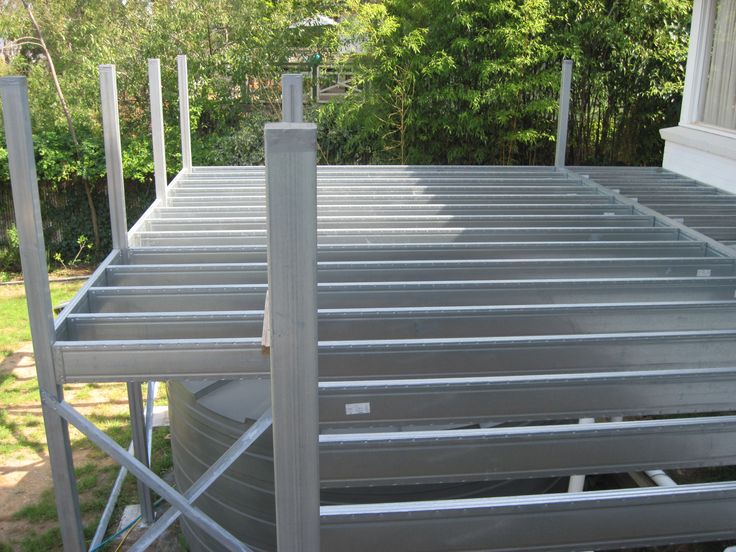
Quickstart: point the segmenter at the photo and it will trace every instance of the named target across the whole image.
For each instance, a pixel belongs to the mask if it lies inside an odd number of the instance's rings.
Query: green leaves
[[[352,2],[353,15],[342,24],[343,31],[363,38],[363,54],[357,59],[357,79],[365,92],[351,96],[342,105],[330,109],[330,121],[349,121],[356,134],[371,142],[359,144],[353,136],[341,145],[335,158],[328,147],[326,157],[331,160],[354,156],[376,162],[445,163],[551,163],[553,158],[561,59],[566,57],[576,60],[569,156],[571,163],[657,164],[662,160],[658,128],[676,123],[687,45],[689,0],[450,0],[385,0],[380,4]]]
[[[189,60],[194,163],[257,163],[262,161],[261,123],[279,116],[278,78],[290,61],[307,59],[318,51],[326,63],[354,71],[356,88],[343,102],[316,107],[312,115],[320,124],[321,160],[330,162],[485,163],[548,163],[552,162],[561,58],[568,57],[576,61],[568,161],[578,163],[657,163],[662,159],[658,129],[676,122],[684,74],[690,0],[387,0],[372,2],[357,0],[167,0],[162,2],[105,0],[83,3],[73,0],[58,0],[33,6],[55,60],[79,136],[81,155],[77,158],[66,133],[65,122],[39,50],[29,43],[0,71],[26,74],[29,79],[40,176],[45,185],[62,189],[83,179],[104,190],[104,157],[101,142],[97,64],[117,64],[125,175],[131,184],[149,187],[152,172],[146,58],[161,57],[168,163],[171,173],[178,169],[178,105],[174,56],[186,52]],[[0,25],[11,38],[32,34],[18,0],[10,0],[0,16]],[[297,27],[296,23],[319,13],[339,19],[339,26],[329,28]],[[7,165],[0,147],[0,180],[7,181]],[[351,52],[340,58],[339,48]]]

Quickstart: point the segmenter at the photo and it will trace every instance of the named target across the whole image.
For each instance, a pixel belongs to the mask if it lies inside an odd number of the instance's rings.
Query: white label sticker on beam
[[[347,416],[353,415],[370,414],[370,402],[364,402],[362,403],[349,403],[345,404],[345,412]]]
[[[711,275],[711,269],[698,269],[696,273],[697,277],[710,277]]]

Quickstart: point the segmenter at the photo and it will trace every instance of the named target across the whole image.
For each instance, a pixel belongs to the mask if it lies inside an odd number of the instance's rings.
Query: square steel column
[[[56,381],[53,363],[52,346],[55,341],[55,333],[47,267],[30,120],[26,77],[0,77],[0,93],[2,101],[10,174],[17,228],[20,239],[20,251],[38,381],[40,390],[58,400],[63,400],[63,391]],[[60,529],[64,548],[66,552],[84,551],[85,547],[73,461],[67,422],[42,403],[42,408]]]
[[[295,123],[269,123],[265,128],[268,247],[268,274],[271,312],[270,345],[277,540],[279,550],[313,552],[320,550],[320,490],[318,444],[317,282],[316,133],[315,124]]]
[[[282,121],[285,122],[299,123],[303,122],[303,74],[284,74],[282,77]]]
[[[125,259],[127,255],[128,243],[126,214],[119,121],[116,69],[114,65],[100,65],[100,76],[101,100],[104,139],[113,248],[121,250]],[[145,426],[143,415],[142,393],[140,383],[128,383],[127,387],[131,422],[131,428],[135,457],[146,466],[149,466],[147,450]],[[153,522],[153,505],[150,491],[140,479],[137,482],[142,518],[149,524]]]
[[[191,141],[189,101],[188,82],[188,72],[187,59],[186,55],[178,55],[176,59],[177,61],[177,68],[179,99],[180,123],[181,145],[182,171],[189,171],[192,167]]]
[[[555,167],[561,168],[565,166],[566,151],[567,147],[568,126],[572,76],[573,60],[562,60],[561,84],[559,102],[558,128],[557,133],[555,159]]]
[[[126,212],[119,121],[117,85],[116,80],[116,69],[114,65],[100,65],[99,69],[100,73],[101,104],[108,190],[113,249],[120,249],[126,257],[128,246]]]
[[[148,59],[150,105],[151,115],[152,140],[156,197],[162,202],[166,200],[167,179],[165,150],[165,140],[163,114],[160,63],[160,59]]]

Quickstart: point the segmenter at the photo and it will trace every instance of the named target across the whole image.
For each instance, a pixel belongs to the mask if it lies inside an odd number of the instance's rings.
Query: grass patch
[[[0,373],[0,403],[4,404],[0,412],[0,465],[11,465],[13,460],[36,462],[47,454],[36,376],[21,369],[11,373]],[[91,539],[120,468],[77,430],[70,426],[70,437],[77,464],[75,470],[86,539]],[[64,390],[66,399],[77,407],[90,420],[126,449],[131,439],[126,384],[92,383],[65,385]],[[52,489],[42,490],[37,499],[14,512],[10,518],[24,528],[11,535],[2,535],[0,542],[0,552],[11,551],[35,552],[62,551],[56,507]],[[0,287],[0,360],[14,352],[24,343],[30,340],[24,290],[22,286]],[[153,469],[162,475],[172,468],[172,460],[167,428],[156,428],[153,439]],[[113,532],[125,504],[138,503],[136,482],[133,477],[127,476],[109,532]],[[57,304],[71,298],[84,283],[81,281],[51,284],[52,303]],[[167,404],[166,393],[162,385],[156,398],[156,404]]]
[[[24,552],[47,552],[53,550],[62,550],[62,545],[61,534],[59,528],[55,527],[43,532],[34,532],[20,542],[20,549]]]
[[[57,513],[53,493],[51,489],[47,489],[42,494],[39,500],[35,503],[20,509],[13,515],[13,519],[18,520],[22,519],[34,523],[57,520]]]
[[[20,285],[0,287],[0,359],[6,357],[16,351],[21,344],[31,340],[24,287]],[[71,282],[50,283],[52,305],[56,305],[72,298],[85,282],[82,281],[75,281]]]
[[[88,540],[92,537],[120,467],[73,428],[69,429],[76,458],[83,457],[84,461],[77,460],[75,471],[85,534]],[[33,503],[20,509],[13,514],[11,519],[31,525],[27,533],[10,541],[8,550],[19,550],[24,552],[61,551],[62,547],[57,527],[57,513],[53,493],[50,487]],[[99,406],[85,412],[86,416],[120,444],[127,448],[131,438],[127,408],[127,392],[125,384],[101,384],[96,386],[94,400],[99,402]],[[152,467],[157,474],[162,475],[173,469],[173,462],[168,428],[155,428],[153,434],[153,450]],[[125,481],[107,534],[113,533],[125,505],[138,503],[136,479],[129,475]],[[41,424],[37,441],[33,441],[31,449],[35,451],[40,448],[45,454],[45,441]],[[66,397],[73,403],[77,400],[76,391],[85,387],[70,385]],[[28,451],[29,444],[16,442],[14,447]],[[158,396],[165,395],[165,389],[161,386]],[[0,462],[4,456],[0,453]]]

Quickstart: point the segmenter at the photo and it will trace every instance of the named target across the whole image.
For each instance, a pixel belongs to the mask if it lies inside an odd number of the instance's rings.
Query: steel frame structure
[[[283,550],[407,549],[426,550],[574,550],[734,537],[736,483],[508,497],[319,507],[319,488],[430,482],[439,483],[721,465],[735,461],[736,417],[711,414],[734,410],[736,254],[731,248],[600,184],[593,170],[533,167],[316,167],[315,127],[299,122],[296,98],[284,98],[291,121],[266,127],[267,167],[192,167],[185,56],[178,57],[184,169],[165,187],[158,62],[149,62],[157,183],[157,201],[127,233],[113,66],[100,68],[114,249],[54,323],[51,314],[25,80],[17,77],[0,79],[11,172],[40,388],[63,540],[67,551],[85,550],[66,424],[71,423],[139,479],[142,504],[152,489],[173,505],[132,548],[143,551],[181,514],[229,550],[251,549],[193,503],[274,421],[278,546]],[[186,492],[175,491],[148,468],[139,381],[191,378],[272,378],[272,406]],[[80,381],[125,381],[129,384],[135,455],[120,447],[63,400],[62,385]],[[700,417],[575,423],[579,419],[683,415]],[[453,429],[479,422],[532,425]],[[263,348],[263,324],[268,317],[270,353]]]

